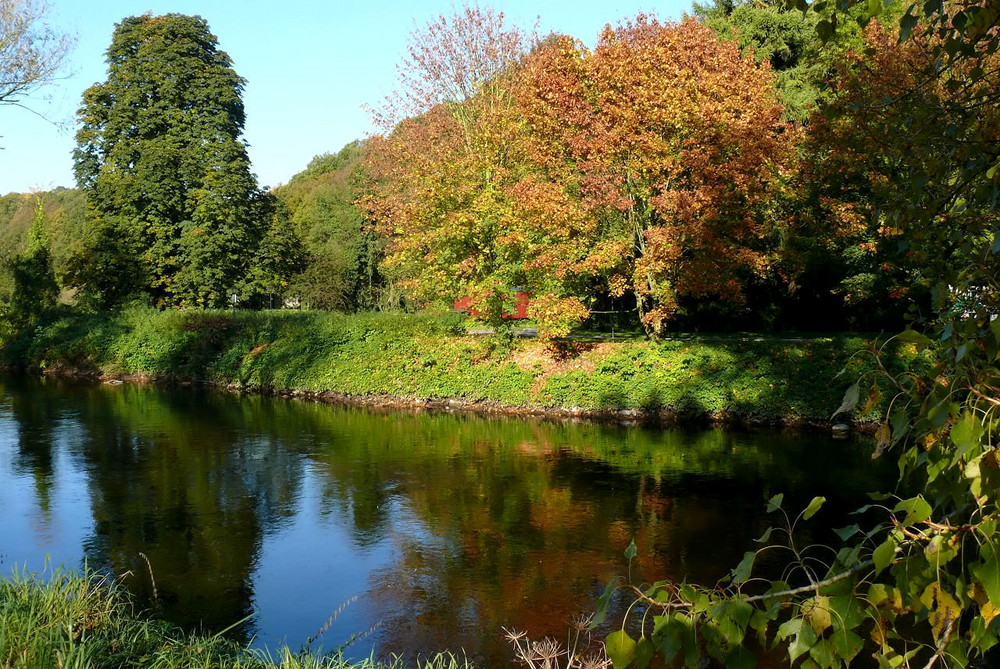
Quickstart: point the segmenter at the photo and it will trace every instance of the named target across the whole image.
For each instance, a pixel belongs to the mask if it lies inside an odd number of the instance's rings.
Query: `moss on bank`
[[[388,664],[372,660],[350,662],[338,656],[321,656],[283,648],[269,652],[250,650],[223,637],[189,634],[172,625],[136,613],[121,587],[95,574],[73,575],[57,571],[47,579],[18,574],[0,581],[0,667],[23,669],[51,669],[55,667],[70,669],[120,669],[124,668],[163,669],[202,667],[218,669],[394,669],[403,665],[398,662]],[[470,669],[467,662],[447,654],[416,662],[418,669]]]
[[[45,324],[9,337],[3,352],[8,365],[99,374],[143,375],[175,381],[194,380],[264,391],[291,390],[377,398],[450,399],[532,409],[568,409],[587,412],[616,411],[667,412],[698,416],[733,417],[766,422],[827,420],[854,378],[875,378],[875,361],[866,353],[871,341],[850,335],[808,340],[751,337],[710,340],[588,342],[572,341],[555,342],[468,335],[460,316],[406,315],[396,313],[345,315],[323,312],[158,311],[150,309],[133,309],[114,314],[89,314],[67,310]],[[921,364],[916,352],[904,347],[884,358],[896,368]],[[854,416],[859,419],[875,419],[885,407],[875,405]]]

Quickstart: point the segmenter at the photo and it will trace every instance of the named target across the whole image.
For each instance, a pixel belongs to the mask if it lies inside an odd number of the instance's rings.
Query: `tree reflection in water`
[[[85,484],[91,522],[79,559],[125,577],[141,604],[186,627],[221,630],[254,612],[255,618],[230,633],[256,642],[302,644],[341,603],[356,595],[360,597],[323,641],[329,647],[380,622],[380,629],[351,651],[366,656],[373,643],[380,653],[414,654],[460,648],[489,665],[508,657],[501,625],[562,638],[573,615],[590,610],[608,578],[625,573],[624,549],[634,537],[640,551],[637,567],[646,579],[679,578],[711,582],[723,575],[767,525],[762,499],[782,490],[790,501],[824,493],[831,501],[855,499],[882,474],[869,465],[865,445],[792,434],[647,429],[424,414],[388,414],[183,388],[65,384],[8,378],[0,381],[0,459],[11,459],[10,484],[30,478],[36,494],[33,513],[42,518],[54,513],[45,494],[63,475],[53,463],[62,448]],[[12,563],[33,558],[18,547],[25,537],[0,535],[0,550]],[[149,569],[141,555],[147,555],[159,596],[154,600]]]

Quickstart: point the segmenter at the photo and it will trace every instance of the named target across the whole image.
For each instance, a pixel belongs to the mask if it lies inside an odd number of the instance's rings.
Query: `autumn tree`
[[[743,300],[742,286],[748,276],[766,272],[772,261],[779,229],[770,205],[792,163],[796,132],[782,120],[768,64],[759,65],[733,43],[720,43],[711,31],[692,18],[675,25],[640,16],[634,21],[606,28],[592,53],[567,38],[541,51],[525,68],[530,83],[517,89],[532,136],[535,163],[564,171],[557,179],[578,196],[586,213],[598,223],[599,240],[588,263],[609,270],[608,287],[612,294],[633,293],[643,322],[650,332],[661,332],[678,309],[680,296],[712,296],[733,301]]]
[[[374,121],[386,132],[390,131],[402,120],[420,115],[439,105],[451,106],[452,112],[461,115],[468,111],[460,104],[499,84],[500,76],[515,64],[535,39],[534,35],[508,23],[504,13],[474,4],[466,4],[449,15],[440,15],[422,27],[413,29],[408,39],[407,54],[398,67],[398,88],[383,100],[381,106],[371,109]]]
[[[241,96],[244,84],[203,18],[178,14],[148,15],[127,18],[117,25],[107,54],[108,78],[86,90],[78,115],[80,126],[74,158],[77,183],[87,193],[90,219],[86,248],[77,256],[71,278],[73,283],[104,306],[142,293],[158,305],[220,306],[248,276],[272,218],[273,202],[257,186],[241,136],[246,117]]]
[[[512,308],[516,290],[531,287],[511,220],[508,188],[512,183],[512,147],[523,127],[512,115],[510,74],[534,39],[523,30],[506,26],[503,14],[470,6],[450,17],[440,18],[412,36],[410,56],[401,70],[408,85],[382,108],[382,118],[397,119],[400,111],[419,113],[398,123],[387,136],[372,138],[365,147],[366,215],[387,242],[385,267],[392,280],[419,301],[471,297],[475,310],[498,325]]]
[[[72,37],[54,28],[49,22],[49,5],[42,0],[0,0],[0,104],[20,105],[23,98],[39,87],[52,83],[63,66],[75,41]]]
[[[634,22],[606,30],[593,54],[569,38],[549,37],[486,90],[456,106],[441,105],[398,126],[393,134],[370,144],[373,196],[369,200],[369,214],[391,240],[386,262],[424,295],[470,295],[478,311],[500,318],[520,286],[532,292],[532,310],[544,329],[560,333],[585,318],[594,292],[633,293],[649,330],[658,332],[678,309],[677,295],[712,295],[739,301],[745,275],[767,271],[776,230],[768,205],[789,162],[794,132],[782,122],[769,71],[693,20],[665,25],[642,16]]]
[[[897,27],[871,24],[866,31],[867,48],[849,57],[840,70],[826,120],[817,123],[817,140],[826,145],[825,168],[842,181],[841,201],[856,205],[848,213],[856,225],[879,224],[878,235],[907,262],[917,264],[932,287],[931,313],[915,314],[914,325],[870,351],[882,366],[880,374],[853,380],[834,418],[851,411],[862,402],[869,408],[887,394],[891,408],[875,434],[874,457],[896,459],[901,477],[892,493],[872,493],[872,503],[857,511],[857,521],[830,536],[830,545],[803,546],[798,533],[826,501],[818,496],[804,509],[789,509],[779,494],[767,503],[779,522],[759,539],[763,547],[747,556],[715,587],[659,582],[631,590],[648,621],[639,640],[623,630],[606,639],[616,666],[643,666],[656,651],[695,667],[704,652],[733,666],[755,665],[748,646],[782,647],[790,663],[824,667],[845,666],[870,654],[881,667],[990,666],[1000,639],[1000,510],[996,501],[1000,482],[998,399],[1000,392],[1000,293],[997,268],[1000,255],[1000,138],[997,133],[1000,104],[1000,10],[990,1],[914,5]],[[760,578],[759,553],[787,555],[781,580]],[[898,346],[921,353],[923,364],[893,373],[890,352]],[[866,12],[878,12],[881,2],[864,3]],[[836,30],[835,20],[824,17],[826,32]]]

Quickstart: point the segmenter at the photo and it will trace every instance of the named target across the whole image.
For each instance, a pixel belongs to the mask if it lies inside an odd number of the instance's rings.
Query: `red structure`
[[[527,309],[529,302],[529,297],[527,293],[523,291],[516,291],[515,296],[514,311],[508,314],[504,313],[503,318],[508,319],[515,319],[519,320],[528,318]],[[476,317],[479,313],[479,311],[469,308],[473,301],[471,297],[462,297],[454,301],[454,310],[468,313]]]

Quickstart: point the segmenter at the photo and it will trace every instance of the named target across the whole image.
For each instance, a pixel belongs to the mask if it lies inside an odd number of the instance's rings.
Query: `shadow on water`
[[[220,630],[253,613],[255,618],[232,632],[246,642],[300,645],[347,599],[359,597],[321,641],[329,647],[378,623],[380,628],[350,651],[364,657],[374,645],[380,653],[414,654],[461,648],[491,667],[507,657],[500,626],[517,626],[535,636],[564,635],[569,619],[591,609],[606,581],[625,572],[623,550],[635,538],[643,577],[714,581],[727,572],[771,520],[763,514],[763,498],[784,491],[789,504],[805,504],[814,493],[826,495],[832,508],[848,506],[892,475],[872,468],[864,444],[786,433],[663,430],[578,423],[553,423],[426,414],[379,415],[361,410],[184,389],[58,384],[9,378],[0,380],[0,458],[15,462],[9,471],[0,466],[0,487],[32,484],[35,500],[11,499],[18,513],[62,517],[64,507],[47,500],[46,491],[78,484],[90,511],[76,560],[123,575],[141,604],[188,628]],[[19,526],[0,525],[0,551],[11,562],[37,562],[47,546]]]

